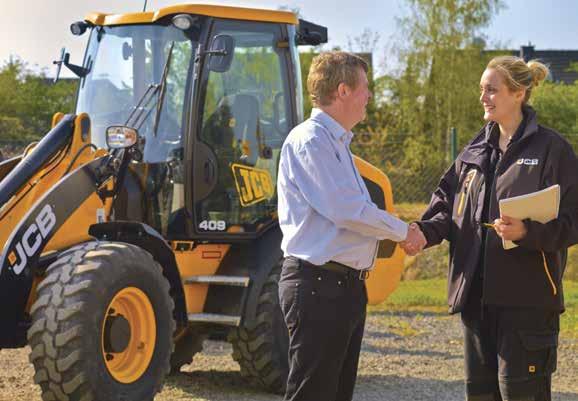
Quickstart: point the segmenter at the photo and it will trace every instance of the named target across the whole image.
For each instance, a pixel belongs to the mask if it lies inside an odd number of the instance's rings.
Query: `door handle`
[[[215,176],[215,167],[213,162],[211,159],[207,159],[204,164],[204,174],[205,184],[209,184],[214,180]]]

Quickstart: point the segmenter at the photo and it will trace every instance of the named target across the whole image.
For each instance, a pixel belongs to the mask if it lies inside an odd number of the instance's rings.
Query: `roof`
[[[96,25],[116,25],[153,23],[162,18],[167,16],[181,13],[202,15],[220,18],[255,21],[290,24],[297,25],[298,21],[297,17],[293,12],[285,11],[238,7],[207,4],[181,4],[162,8],[156,11],[121,14],[110,14],[95,12],[88,14],[84,19]]]
[[[567,84],[572,84],[578,80],[578,71],[570,69],[573,63],[578,63],[578,50],[536,50],[532,44],[527,46],[522,46],[520,50],[511,50],[512,54],[522,57],[526,61],[536,59],[542,62],[548,66],[550,70],[550,75],[553,82],[563,82]]]

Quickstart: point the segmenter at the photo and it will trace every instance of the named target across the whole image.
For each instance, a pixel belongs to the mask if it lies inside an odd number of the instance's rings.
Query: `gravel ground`
[[[460,318],[431,313],[403,312],[372,312],[368,317],[360,364],[360,371],[354,401],[463,401],[462,375],[463,371]],[[280,401],[281,398],[248,389],[240,377],[238,367],[231,357],[231,347],[227,344],[207,341],[203,352],[195,358],[195,363],[183,369],[181,373],[168,379],[165,389],[156,397],[157,401],[187,400],[192,401]],[[33,370],[27,359],[29,348],[18,350],[0,350],[0,401],[40,401],[40,392],[32,380]],[[558,371],[553,378],[554,401],[578,401],[578,341],[561,338]]]

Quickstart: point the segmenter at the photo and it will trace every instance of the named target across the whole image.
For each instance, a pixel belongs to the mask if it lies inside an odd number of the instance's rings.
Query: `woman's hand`
[[[495,230],[498,235],[505,240],[515,241],[523,239],[527,235],[527,230],[523,221],[518,219],[506,216],[502,216],[501,218],[494,220],[494,226]]]

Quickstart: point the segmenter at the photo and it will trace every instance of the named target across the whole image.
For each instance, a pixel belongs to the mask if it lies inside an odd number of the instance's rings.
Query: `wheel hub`
[[[125,351],[129,344],[131,336],[131,328],[127,319],[122,315],[109,315],[106,319],[103,339],[104,343],[104,348],[106,353],[120,353]]]

